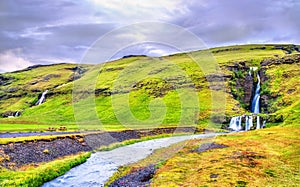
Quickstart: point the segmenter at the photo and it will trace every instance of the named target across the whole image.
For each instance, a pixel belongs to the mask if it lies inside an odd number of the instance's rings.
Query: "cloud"
[[[72,62],[79,62],[91,45],[100,37],[111,31],[128,25],[146,21],[157,21],[175,24],[194,33],[210,47],[234,44],[255,43],[300,43],[300,1],[296,0],[225,0],[191,0],[187,1],[181,0],[153,0],[149,1],[141,0],[84,0],[80,1],[66,0],[54,0],[50,1],[38,0],[10,0],[8,1],[0,1],[0,54],[5,54],[18,48],[22,51],[22,58],[27,60],[34,64],[48,63],[53,61],[46,62],[45,59],[61,59]],[[125,44],[129,39],[143,41],[149,38],[143,28],[136,28],[125,34],[119,33],[107,47],[114,48],[120,44]],[[134,54],[145,54],[154,56],[173,52],[172,48],[167,50],[164,46],[156,46],[148,50],[145,45],[128,48],[119,54],[125,55]],[[164,36],[161,36],[158,28],[148,30],[156,41],[164,41]],[[184,39],[176,37],[176,33],[169,33],[176,40],[180,40],[185,47]],[[103,62],[102,59],[94,59],[95,63]],[[100,53],[107,53],[103,49]]]
[[[182,15],[178,15],[173,18],[172,22],[187,28],[204,40],[211,46],[215,46],[233,43],[240,44],[258,41],[275,43],[282,42],[286,42],[300,43],[300,38],[299,32],[300,30],[300,22],[296,20],[300,17],[299,11],[300,7],[300,1],[290,0],[285,1],[281,0],[267,0],[263,1],[257,0],[245,0],[241,1],[233,0],[221,1],[223,0],[200,1],[192,0],[188,3],[184,2],[181,5],[185,7],[186,13]],[[278,38],[285,38],[285,40],[278,40]]]
[[[144,21],[151,21],[155,20],[160,21],[165,21],[173,17],[173,15],[183,11],[183,9],[179,6],[178,6],[181,1],[177,0],[169,0],[165,1],[157,0],[146,1],[140,0],[133,1],[129,0],[87,0],[95,6],[94,10],[101,12],[100,17],[107,21],[108,20],[122,24],[134,23]]]
[[[21,69],[23,69],[34,64],[20,56],[22,55],[19,54],[21,53],[20,49],[16,49],[14,50],[9,50],[2,53],[0,53],[0,72],[9,72]]]

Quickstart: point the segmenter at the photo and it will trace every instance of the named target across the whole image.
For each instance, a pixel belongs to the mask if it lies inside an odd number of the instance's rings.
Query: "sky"
[[[97,52],[99,59],[95,59],[92,63],[100,63],[110,60],[99,57],[111,48],[115,49],[117,44],[122,44],[122,48],[116,51],[112,59],[131,54],[136,55],[140,54],[152,56],[161,56],[181,51],[172,47],[158,42],[164,39],[164,34],[160,34],[160,28],[155,27],[151,33],[151,23],[146,32],[142,32],[143,28],[131,25],[147,22],[155,22],[174,25],[197,36],[207,48],[228,45],[259,43],[287,43],[300,44],[300,0],[187,0],[83,0],[53,0],[49,1],[41,0],[0,0],[0,72],[9,72],[25,68],[32,65],[41,64],[70,63],[81,63],[84,57],[95,43],[101,43],[104,36],[114,33],[114,35],[102,49]],[[139,42],[126,44],[128,37]],[[155,42],[151,42],[155,35]],[[113,32],[117,30],[123,32]]]

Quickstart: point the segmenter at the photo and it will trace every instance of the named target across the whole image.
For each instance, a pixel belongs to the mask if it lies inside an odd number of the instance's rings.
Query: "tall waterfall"
[[[43,92],[42,95],[37,102],[36,105],[40,105],[41,104],[45,101],[46,95],[48,92],[48,90],[47,90]]]
[[[258,73],[257,72],[257,77],[258,81],[256,87],[255,94],[252,101],[251,106],[251,112],[256,113],[254,114],[260,113],[260,77]],[[260,116],[257,116],[257,122],[256,129],[260,129],[261,127],[260,120]]]
[[[260,112],[260,77],[258,73],[257,72],[257,77],[258,81],[256,87],[255,94],[252,101],[251,106],[251,112],[255,113],[256,114]]]

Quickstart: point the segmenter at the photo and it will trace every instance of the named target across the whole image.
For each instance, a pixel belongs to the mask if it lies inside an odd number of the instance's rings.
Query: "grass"
[[[156,166],[157,168],[163,166],[166,160],[172,156],[188,142],[184,141],[183,142],[177,143],[165,148],[163,148],[153,151],[154,152],[150,156],[135,163],[128,165],[119,167],[117,172],[115,172],[113,176],[111,176],[109,180],[105,183],[105,186],[107,186],[117,179],[128,174],[132,171],[136,170],[138,168],[145,167],[151,164],[157,165]]]
[[[159,169],[152,180],[152,186],[298,186],[300,179],[299,165],[300,161],[300,141],[299,137],[300,129],[296,127],[271,127],[273,128],[241,133],[237,133],[233,135],[225,135],[217,137],[214,141],[217,143],[229,146],[228,148],[211,150],[203,153],[193,153],[189,151],[204,143],[200,140],[196,140],[192,141],[181,151],[171,158],[162,166]]]
[[[80,153],[64,157],[47,163],[40,163],[38,166],[34,165],[28,165],[23,167],[16,171],[8,170],[4,168],[0,168],[0,186],[19,186],[26,187],[24,186],[36,187],[40,186],[44,183],[53,179],[63,174],[72,168],[86,161],[87,158],[89,158],[91,153]]]
[[[23,131],[40,130],[39,126],[34,127],[35,124],[48,125],[63,125],[72,130],[81,129],[118,130],[132,128],[142,128],[159,126],[168,126],[176,124],[185,125],[202,125],[202,120],[208,120],[213,113],[228,116],[246,113],[244,109],[229,91],[228,79],[224,81],[224,90],[219,91],[211,90],[208,86],[222,87],[222,83],[214,81],[209,84],[205,76],[220,73],[227,75],[233,75],[226,67],[231,66],[236,62],[243,61],[249,66],[258,66],[262,59],[287,56],[283,50],[274,49],[274,45],[244,45],[242,46],[232,46],[172,55],[160,58],[140,57],[126,58],[99,65],[80,65],[85,71],[80,79],[71,81],[74,73],[71,69],[78,65],[70,64],[63,64],[41,67],[25,71],[1,74],[1,76],[12,78],[11,83],[0,87],[0,95],[8,98],[0,100],[0,114],[9,111],[22,111],[22,116],[13,118],[0,118],[0,130],[15,131]],[[288,88],[298,84],[298,73],[292,70],[299,67],[295,65],[283,65],[276,67],[268,67],[266,74],[276,81],[269,83],[270,88],[267,92],[274,93],[281,91],[286,92]],[[278,103],[284,107],[294,101],[284,93],[281,101],[277,99],[272,102],[273,112],[280,109],[276,107]],[[49,90],[46,102],[39,106],[32,106],[45,89]],[[285,70],[293,73],[294,77],[282,86],[277,86],[286,80],[280,77],[286,75]],[[33,124],[32,128],[25,125],[22,130],[22,125],[15,126],[6,124]],[[299,95],[297,91],[290,96]],[[239,50],[231,50],[237,48]]]
[[[69,134],[65,135],[55,135],[37,136],[20,137],[10,138],[0,138],[0,145],[2,145],[12,143],[21,143],[37,141],[41,141],[46,140],[44,141],[49,141],[61,138],[73,138],[73,139],[77,137],[82,137],[85,135],[81,134]]]

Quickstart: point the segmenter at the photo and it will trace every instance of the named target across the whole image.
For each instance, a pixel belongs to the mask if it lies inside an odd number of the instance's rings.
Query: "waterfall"
[[[235,131],[238,131],[242,129],[242,124],[241,126],[242,120],[242,116],[238,116],[236,117],[232,117],[230,123],[229,128]]]
[[[257,116],[257,122],[256,129],[260,129],[261,128],[260,123],[260,116]]]
[[[264,120],[263,123],[262,128],[265,128],[266,126],[266,120]]]
[[[242,115],[244,116],[240,116],[232,117],[230,122],[229,129],[231,129],[234,131],[238,131],[243,130],[242,122],[242,118],[245,118],[245,125],[244,130],[246,131],[250,130],[253,126],[253,116],[251,115]],[[256,86],[253,98],[250,104],[251,104],[250,111],[255,114],[259,114],[260,112],[260,84],[261,82],[260,77],[258,72],[257,75],[257,81],[258,79]],[[263,121],[263,125],[261,127],[261,117],[257,115],[256,116],[256,129],[264,128],[266,125],[266,120]],[[255,67],[250,67],[249,74],[251,76],[253,71],[255,71],[259,68]]]
[[[21,114],[19,113],[21,112],[17,111],[14,116],[15,117],[17,117]]]
[[[252,126],[253,128],[253,117],[251,116],[249,116],[249,131]]]
[[[42,104],[45,100],[46,95],[48,92],[48,90],[47,90],[43,92],[42,95],[38,101],[37,101],[36,105],[38,105]]]
[[[252,101],[251,106],[251,112],[256,113],[256,114],[260,112],[260,78],[258,73],[257,72],[257,77],[258,81],[256,87],[255,94]]]
[[[250,130],[249,119],[249,118],[250,117],[246,116],[245,128],[245,132],[246,131]]]
[[[245,131],[247,131],[251,129],[252,126],[253,128],[253,120],[252,116],[246,116],[245,129]]]
[[[258,68],[256,67],[250,67],[248,73],[250,77],[252,74],[252,72],[256,71]]]

